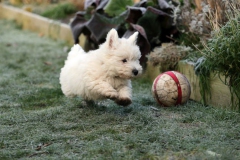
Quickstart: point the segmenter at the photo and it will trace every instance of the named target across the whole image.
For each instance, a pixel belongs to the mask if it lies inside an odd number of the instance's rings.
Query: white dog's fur
[[[61,70],[60,76],[60,80],[61,88],[64,94],[69,97],[77,96],[81,96],[84,100],[93,100],[110,99],[114,100],[117,104],[125,106],[131,104],[132,92],[131,94],[132,88],[130,79],[142,73],[142,68],[139,63],[140,56],[141,56],[139,48],[136,44],[136,40],[139,32],[136,32],[131,36],[127,39],[123,38],[119,38],[116,30],[112,28],[109,32],[106,39],[106,42],[100,45],[99,49],[91,51],[87,53],[77,44],[73,46],[70,52],[69,52],[67,60],[65,62],[65,66]]]

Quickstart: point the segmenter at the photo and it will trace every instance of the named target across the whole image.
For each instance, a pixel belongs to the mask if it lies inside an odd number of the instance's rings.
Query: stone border
[[[16,20],[17,24],[21,25],[24,30],[29,30],[35,32],[36,32],[40,35],[49,37],[56,40],[59,39],[66,41],[69,45],[73,45],[74,43],[72,33],[70,28],[69,25],[61,23],[57,21],[46,18],[23,10],[18,8],[6,5],[0,3],[0,18],[5,19],[12,20]],[[80,40],[80,44],[82,47],[85,43],[85,37],[81,35]]]
[[[225,78],[226,77],[222,76],[219,78],[216,74],[214,77],[213,73],[210,77],[210,83],[211,97],[206,97],[206,103],[217,107],[230,108],[232,103],[231,100],[231,95],[229,87],[222,82]],[[181,61],[178,66],[179,71],[185,75],[188,79],[191,85],[191,98],[197,101],[202,101],[202,97],[200,93],[199,81],[199,77],[195,74],[194,68],[194,64],[193,63],[189,63],[182,61]]]

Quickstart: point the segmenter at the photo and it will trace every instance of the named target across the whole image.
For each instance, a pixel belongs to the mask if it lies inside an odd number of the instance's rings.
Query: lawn
[[[21,30],[21,27],[10,21],[0,20],[0,134],[0,159],[121,159],[169,159],[173,160],[184,159],[227,159],[231,160],[240,159],[240,114],[210,106],[203,106],[202,104],[189,100],[186,105],[166,108],[157,105],[151,94],[151,82],[145,78],[140,78],[133,81],[133,104],[125,108],[118,106],[111,101],[104,101],[98,105],[86,106],[83,105],[81,98],[65,98],[61,91],[59,81],[59,74],[66,58],[69,47],[63,42],[59,41],[55,41],[31,32]]]

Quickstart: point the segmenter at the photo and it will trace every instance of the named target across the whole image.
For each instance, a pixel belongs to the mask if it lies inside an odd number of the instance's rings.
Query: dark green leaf
[[[127,7],[127,6],[131,6],[133,5],[133,1],[131,0],[109,0],[107,4],[104,9],[105,13],[106,13],[110,16],[117,16],[121,14],[122,12],[126,11]]]
[[[75,44],[79,43],[79,37],[81,33],[84,33],[86,35],[90,35],[89,31],[87,31],[85,27],[87,22],[88,21],[84,18],[85,12],[83,12],[79,11],[79,13],[78,11],[75,17],[71,23],[70,25],[73,35],[75,43]]]
[[[112,18],[107,18],[104,16],[98,13],[95,13],[92,18],[92,19],[87,22],[86,26],[91,33],[91,38],[97,43],[101,43],[106,40],[105,39],[105,38],[109,30],[113,28],[116,28],[123,23],[126,17],[127,13],[128,12],[124,12],[122,15]]]
[[[142,15],[146,12],[146,8],[142,7],[128,7],[128,15],[126,19],[126,22],[136,24],[139,18],[143,16]]]

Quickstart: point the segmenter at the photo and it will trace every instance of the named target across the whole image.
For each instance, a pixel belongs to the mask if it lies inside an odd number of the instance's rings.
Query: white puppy
[[[139,63],[140,56],[141,56],[139,48],[136,44],[136,40],[139,32],[136,32],[131,36],[127,39],[123,38],[120,39],[116,30],[112,28],[109,32],[106,39],[106,42],[99,46],[99,49],[91,51],[87,53],[77,44],[73,46],[70,52],[69,52],[67,60],[65,62],[65,66],[61,69],[60,78],[61,89],[66,96],[71,97],[76,96],[80,96],[84,99],[88,101],[94,100],[110,99],[114,100],[117,104],[125,106],[131,104],[132,92],[131,94],[132,88],[130,79],[142,73],[142,68]]]

